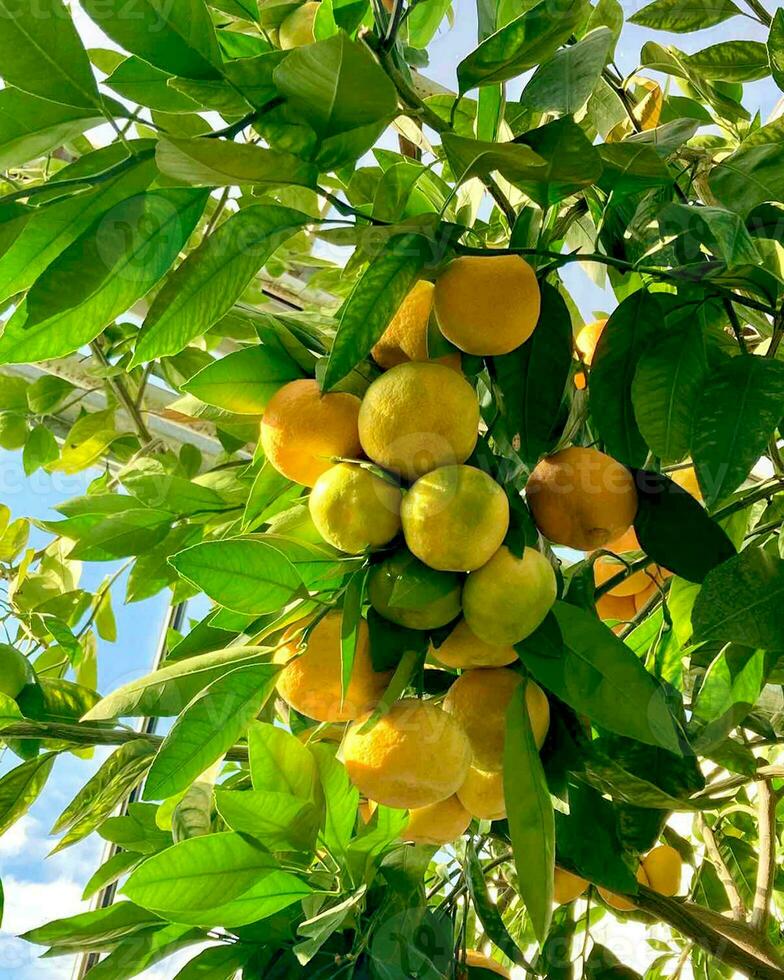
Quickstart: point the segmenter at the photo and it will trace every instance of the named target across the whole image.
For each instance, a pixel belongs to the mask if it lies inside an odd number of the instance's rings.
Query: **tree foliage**
[[[784,90],[784,20],[754,0],[655,0],[630,19],[650,32],[633,75],[622,77],[613,58],[624,23],[618,0],[477,3],[478,38],[455,67],[453,92],[428,80],[428,45],[459,11],[443,0],[321,0],[309,44],[281,51],[278,32],[298,0],[143,0],[84,0],[81,7],[114,45],[86,50],[63,2],[0,6],[0,302],[0,447],[21,451],[26,474],[97,472],[84,495],[62,502],[40,549],[28,545],[31,522],[0,505],[0,607],[10,643],[34,671],[0,697],[3,743],[19,758],[0,780],[0,832],[31,807],[63,756],[97,744],[114,748],[55,823],[61,849],[96,832],[117,849],[86,885],[87,897],[118,881],[122,901],[33,929],[25,938],[58,953],[101,953],[89,977],[127,978],[189,946],[195,947],[179,977],[462,977],[465,949],[491,943],[497,958],[549,978],[632,976],[589,932],[612,908],[592,890],[587,905],[551,907],[554,864],[636,903],[628,918],[671,926],[646,977],[678,976],[689,959],[695,977],[783,976],[784,883],[779,862],[784,625],[784,465],[779,444],[784,406],[784,126],[744,106],[743,83],[764,79]],[[369,354],[416,279],[435,278],[453,257],[493,253],[525,255],[543,288],[541,324],[529,342],[501,357],[463,356],[463,370],[481,399],[482,432],[473,460],[506,488],[513,509],[508,547],[541,546],[558,566],[559,598],[550,615],[518,648],[519,669],[551,697],[552,727],[540,756],[519,697],[510,712],[505,751],[508,820],[476,821],[450,851],[401,844],[406,814],[381,805],[366,823],[330,731],[275,701],[272,651],[284,627],[327,606],[343,609],[343,688],[350,679],[374,556],[343,556],[302,532],[307,493],[273,469],[258,444],[259,420],[282,384],[315,376],[324,391],[363,393],[380,370]],[[525,482],[540,457],[570,444],[601,447],[635,475],[638,550],[596,587],[592,556],[550,550],[539,537],[525,498]],[[170,631],[161,669],[114,691],[96,691],[97,643],[118,641],[111,601],[125,569],[129,604],[168,590],[175,604],[204,593],[211,611],[187,632]],[[394,626],[371,611],[368,620],[376,665],[392,672],[380,711],[404,693],[441,697],[454,674],[424,664],[445,633]],[[577,262],[615,297],[592,359],[574,341],[584,324],[565,282]],[[635,866],[663,835],[690,866],[688,897],[668,898],[635,882]],[[669,573],[625,622],[597,615],[597,599],[653,561]],[[210,431],[220,448],[210,456],[156,435],[154,390],[177,394],[164,413]],[[658,43],[656,30],[685,35],[726,21],[728,39],[696,51]],[[110,573],[95,593],[79,585],[82,562],[109,563]],[[127,720],[174,718],[166,737],[130,730]],[[89,358],[89,384],[52,360]],[[736,39],[741,14],[755,22],[755,39]],[[430,356],[453,351],[433,329]],[[41,366],[33,382],[13,366]],[[420,586],[400,602],[425,602]]]

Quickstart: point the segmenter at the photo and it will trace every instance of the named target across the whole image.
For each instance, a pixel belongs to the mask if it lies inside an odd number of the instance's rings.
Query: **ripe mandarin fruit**
[[[426,280],[419,280],[407,295],[389,323],[384,333],[371,352],[373,358],[380,367],[387,369],[408,361],[426,361],[430,359],[428,353],[428,329],[433,303],[434,285]],[[460,355],[456,352],[433,359],[456,370],[460,369]]]
[[[652,581],[647,587],[632,597],[635,608],[635,613],[640,612],[647,604],[653,596],[659,593],[659,588],[656,582]]]
[[[473,450],[478,437],[479,407],[477,396],[468,381],[459,373],[443,365],[432,362],[409,362],[394,367],[377,378],[369,387],[362,402],[359,414],[359,435],[364,452],[379,465],[398,473],[410,481],[438,467],[465,461]]]
[[[403,840],[411,841],[416,844],[431,845],[442,845],[450,843],[462,835],[470,824],[471,816],[455,794],[441,801],[410,811],[408,824],[400,835]]]
[[[680,890],[682,870],[682,860],[679,852],[669,845],[664,844],[654,847],[642,860],[642,866],[651,888],[658,893],[668,897],[675,896]]]
[[[548,560],[537,550],[526,546],[522,558],[516,557],[506,546],[502,546],[485,565],[470,574],[466,580],[463,592],[463,606],[465,619],[472,631],[486,643],[501,645],[515,644],[531,634],[541,623],[556,599],[557,585],[554,571]]]
[[[325,541],[341,551],[351,554],[357,554],[388,544],[400,531],[400,508],[402,497],[399,487],[371,472],[365,467],[351,463],[340,463],[331,467],[318,478],[310,494],[309,508],[314,524]]]
[[[585,892],[588,886],[588,882],[580,877],[557,866],[554,875],[554,888],[553,897],[555,902],[559,905],[568,904],[578,898]]]
[[[13,647],[7,644],[0,644],[0,692],[12,699],[16,699],[24,687],[33,680],[33,670],[27,657]]]
[[[492,256],[463,256],[452,261],[438,278],[435,286],[434,307],[439,327],[444,336],[463,352],[483,356],[495,356],[505,354],[517,348],[530,337],[539,319],[541,296],[535,272],[522,257],[511,255]]]
[[[284,635],[283,644],[275,651],[274,662],[285,665],[277,681],[278,694],[288,704],[303,715],[321,722],[343,722],[354,719],[377,704],[391,678],[391,673],[374,671],[370,654],[368,625],[361,620],[351,680],[341,706],[341,658],[340,635],[342,613],[335,610],[327,613],[315,626],[308,637],[304,652],[298,656],[301,627],[293,627]]]
[[[320,475],[333,465],[331,456],[356,457],[361,451],[357,422],[360,406],[360,400],[350,393],[330,393],[321,395],[317,381],[311,379],[300,379],[287,383],[275,394],[266,407],[261,424],[261,441],[266,457],[275,469],[292,481],[312,487]]]
[[[465,808],[472,817],[481,820],[498,820],[506,818],[506,809],[502,771],[490,772],[471,766],[468,771],[465,780],[457,792],[458,797]]]
[[[612,628],[614,632],[620,632],[626,624],[634,618],[636,611],[634,597],[622,597],[606,594],[596,600],[596,610],[600,620],[617,620],[618,624]]]
[[[607,322],[605,318],[587,324],[580,329],[575,338],[575,345],[583,361],[586,365],[591,366],[593,355],[602,332]]]
[[[313,43],[315,39],[314,30],[314,21],[320,5],[318,0],[309,0],[298,7],[281,22],[279,30],[279,44],[281,49],[286,50]]]
[[[456,669],[484,667],[503,667],[517,660],[517,654],[513,646],[489,644],[477,637],[470,628],[466,621],[462,618],[437,649],[431,649],[432,654],[442,665]]]
[[[368,579],[368,595],[371,605],[380,615],[396,624],[415,629],[436,629],[454,620],[460,611],[462,583],[460,577],[453,573],[438,572],[425,565],[409,553],[402,551],[373,566]]]
[[[398,701],[371,726],[365,727],[371,713],[360,718],[349,727],[343,746],[343,757],[349,777],[365,796],[387,806],[410,809],[428,806],[452,796],[464,781],[471,759],[471,749],[467,736],[458,723],[447,713],[430,702],[410,698]]]
[[[636,908],[635,904],[628,897],[610,891],[599,886],[598,891],[603,900],[614,909],[624,912],[634,911]],[[642,864],[640,864],[637,869],[636,878],[639,883],[646,886],[651,885]]]
[[[419,478],[404,497],[401,514],[404,535],[409,549],[429,567],[447,571],[467,571],[479,568],[488,561],[501,545],[509,526],[509,505],[505,492],[490,476],[475,467],[463,465],[442,466]]]
[[[617,461],[594,448],[574,447],[567,448],[541,460],[532,472],[526,487],[526,495],[538,528],[551,542],[587,551],[602,547],[625,532],[633,522],[637,509],[637,493],[631,473]]]
[[[490,668],[465,671],[450,687],[443,703],[443,708],[455,718],[467,735],[473,751],[473,766],[491,772],[501,771],[503,764],[503,751],[506,727],[506,712],[514,690],[523,680],[520,674],[505,668]],[[536,744],[540,748],[544,741],[549,727],[549,705],[546,695],[535,683],[529,681],[526,688],[526,703]]]
[[[464,967],[487,971],[508,979],[512,976],[502,965],[488,956],[476,950],[466,950]],[[467,980],[469,974],[462,969],[463,965],[462,961],[458,960],[458,965],[456,974],[457,980]]]

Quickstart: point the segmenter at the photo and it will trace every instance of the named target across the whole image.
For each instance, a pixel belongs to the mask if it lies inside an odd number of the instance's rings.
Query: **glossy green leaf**
[[[161,172],[182,182],[197,186],[212,187],[249,184],[275,186],[295,185],[309,187],[316,186],[317,172],[314,166],[289,153],[259,146],[211,139],[177,139],[169,138],[158,141],[156,160]]]
[[[200,104],[167,83],[173,76],[162,70],[135,56],[131,56],[121,61],[104,82],[122,97],[137,104],[149,107],[154,110],[171,113],[188,113],[198,111]]]
[[[701,582],[712,569],[735,555],[735,548],[723,528],[709,517],[704,508],[686,491],[663,475],[640,470],[637,479],[639,505],[634,525],[641,547],[650,558],[678,576],[693,582]]]
[[[309,219],[303,213],[272,205],[259,205],[242,209],[231,216],[203,241],[169,277],[153,302],[140,331],[131,366],[182,350],[190,341],[204,333],[228,312],[256,274],[278,247],[305,225]]]
[[[760,143],[755,142],[741,147],[718,163],[709,174],[709,186],[720,203],[744,217],[755,207],[769,201],[779,201],[784,199],[784,148],[780,141]]]
[[[168,665],[118,688],[102,700],[85,715],[84,721],[105,721],[128,716],[144,716],[163,717],[176,715],[201,691],[217,678],[238,667],[248,664],[258,664],[268,660],[271,652],[268,648],[249,646],[237,646],[184,659]]]
[[[521,97],[521,103],[539,111],[552,111],[564,114],[575,113],[583,107],[590,96],[607,61],[613,41],[613,33],[609,27],[599,26],[575,44],[559,50],[547,61],[540,66],[526,85]]]
[[[739,554],[725,562],[707,575],[694,605],[692,619],[695,641],[716,641],[723,643],[733,642],[752,648],[780,652],[784,649],[784,623],[780,614],[781,602],[784,591],[784,560],[758,547],[749,546]]]
[[[238,414],[260,415],[272,395],[284,384],[301,377],[302,373],[294,361],[282,355],[274,349],[259,345],[245,348],[231,353],[202,369],[183,385],[183,390],[205,402]]]
[[[457,70],[460,92],[463,93],[474,87],[510,79],[546,61],[569,36],[586,13],[588,5],[581,0],[571,0],[566,5],[555,0],[541,0],[536,5],[527,10],[483,41],[475,50],[460,62]]]
[[[504,791],[509,829],[517,874],[518,886],[536,936],[541,946],[547,936],[551,922],[555,852],[555,835],[553,807],[524,699],[524,685],[520,684],[514,691],[507,710],[506,731],[504,746]]]
[[[271,851],[306,851],[314,846],[319,824],[319,812],[312,801],[304,800],[289,793],[272,790],[233,791],[216,788],[215,799],[218,812],[232,830],[251,836]]]
[[[236,743],[259,713],[272,692],[280,669],[273,664],[251,664],[241,666],[217,678],[185,707],[160,746],[146,780],[144,798],[148,800],[165,799],[185,789]]]
[[[341,32],[323,40],[294,49],[273,71],[274,84],[300,118],[307,122],[323,138],[392,119],[396,112],[397,100],[394,85],[364,44]]]
[[[102,30],[121,47],[159,68],[172,74],[197,79],[219,78],[221,61],[220,51],[207,7],[203,0],[179,0],[174,5],[163,0],[140,0],[134,5],[132,17],[124,0],[85,0],[84,10]]]
[[[484,871],[472,842],[469,840],[466,851],[467,865],[467,878],[470,898],[477,916],[487,937],[508,957],[518,966],[525,966],[527,962],[508,930],[495,903],[489,893]]]
[[[13,86],[42,98],[80,108],[93,108],[100,103],[97,88],[86,53],[66,7],[60,0],[44,0],[26,9],[2,0],[0,10],[0,73],[6,85]]]
[[[23,937],[28,941],[36,944],[78,949],[85,945],[95,948],[109,947],[124,937],[140,930],[159,924],[161,920],[156,916],[130,902],[121,901],[109,906],[77,914],[67,918],[54,920],[45,925],[26,932]]]
[[[543,209],[600,180],[603,168],[602,159],[580,126],[575,123],[571,117],[564,117],[545,124],[518,137],[519,142],[526,145],[546,161],[546,165],[529,179],[514,182]]]
[[[740,13],[740,8],[730,0],[705,0],[699,3],[693,3],[688,0],[655,0],[630,17],[629,22],[640,26],[680,33],[686,33],[714,26]]]
[[[122,890],[136,903],[175,922],[212,927],[218,924],[236,927],[260,920],[307,896],[312,889],[302,880],[279,869],[280,863],[273,855],[236,833],[228,832],[188,839],[150,858],[132,873]]]
[[[104,121],[104,117],[97,108],[88,109],[69,106],[49,101],[8,86],[0,91],[0,170],[14,168],[43,155],[55,148],[70,141]]]
[[[612,314],[602,332],[593,357],[589,383],[589,402],[592,415],[609,454],[621,462],[633,466],[642,466],[647,456],[647,446],[638,427],[633,406],[632,387],[638,363],[650,341],[658,335],[663,315],[656,296],[642,288],[624,300]]]
[[[326,391],[333,388],[367,355],[383,333],[392,317],[409,291],[428,258],[429,246],[425,239],[415,235],[401,235],[390,240],[385,248],[369,265],[342,307],[340,318],[321,387]]]
[[[94,524],[85,538],[77,542],[68,554],[68,558],[81,559],[91,561],[111,561],[119,558],[142,554],[157,543],[171,526],[171,515],[166,512],[142,508],[131,508],[121,513],[108,516]]]
[[[784,11],[780,8],[774,12],[767,45],[771,74],[779,89],[784,90]]]
[[[602,727],[646,744],[663,747],[678,755],[682,754],[680,729],[669,708],[663,690],[630,649],[591,613],[563,602],[556,602],[552,610],[562,638],[563,650],[560,656],[547,635],[546,624],[517,646],[521,659],[536,680],[579,713]]]
[[[20,363],[65,355],[90,342],[116,317],[125,312],[157,283],[168,269],[193,230],[204,208],[207,196],[201,191],[176,189],[154,191],[134,197],[117,205],[62,253],[37,281],[0,336],[0,363]]]
[[[56,757],[55,753],[50,752],[35,757],[10,770],[0,778],[0,834],[4,832],[25,814],[38,797],[47,781]]]
[[[359,801],[359,792],[351,782],[343,764],[337,760],[333,749],[327,743],[316,743],[309,747],[313,757],[315,759],[325,799],[326,814],[322,834],[325,844],[335,853],[342,853],[346,850],[355,825]]]
[[[223,943],[203,950],[181,968],[173,980],[233,980],[239,970],[246,964],[253,954],[253,947],[239,943],[231,944]]]
[[[692,455],[701,488],[708,507],[725,498],[741,484],[764,451],[768,441],[781,419],[784,400],[784,363],[776,360],[750,356],[740,356],[728,359],[716,367],[704,387],[695,415],[692,442]]]
[[[26,475],[29,476],[41,468],[46,466],[59,458],[59,448],[55,437],[49,428],[44,425],[37,425],[30,433],[25,444],[23,452],[23,467]]]
[[[762,42],[743,40],[732,40],[718,43],[688,56],[685,63],[697,71],[703,78],[732,82],[754,81],[768,76],[770,70],[766,45]]]
[[[302,586],[302,580],[292,564],[280,551],[261,540],[233,539],[198,544],[172,557],[171,562],[182,576],[195,584],[214,600],[227,608],[256,615],[275,611],[287,603]]]

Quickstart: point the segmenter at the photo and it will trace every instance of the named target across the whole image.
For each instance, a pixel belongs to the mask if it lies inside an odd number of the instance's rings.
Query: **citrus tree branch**
[[[753,929],[765,934],[768,921],[776,867],[776,798],[767,779],[763,778],[757,781],[757,797],[759,840],[759,849],[755,893],[750,923]]]
[[[707,856],[715,868],[726,893],[731,906],[733,918],[739,921],[744,921],[746,917],[746,906],[728,867],[721,854],[711,827],[707,823],[701,814],[698,819],[698,825],[704,841]]]

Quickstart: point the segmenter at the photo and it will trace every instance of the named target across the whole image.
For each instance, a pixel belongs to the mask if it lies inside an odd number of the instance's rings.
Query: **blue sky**
[[[0,870],[6,894],[5,918],[0,936],[0,980],[57,980],[71,976],[71,959],[37,960],[39,950],[14,938],[16,934],[52,918],[81,911],[80,896],[84,884],[99,863],[102,841],[94,836],[67,851],[44,860],[53,843],[47,832],[58,814],[105,756],[103,751],[90,762],[66,756],[59,760],[42,798],[24,819],[0,840]],[[100,642],[99,685],[104,692],[148,670],[167,603],[167,594],[131,607],[123,605],[125,583],[121,579],[113,591],[119,638],[116,644]],[[22,470],[20,453],[0,452],[0,500],[12,509],[14,516],[53,518],[52,505],[82,491],[90,475],[52,477],[40,472],[28,480]],[[455,0],[455,29],[442,31],[430,46],[431,65],[424,73],[454,90],[456,65],[474,45],[476,34],[475,0]],[[654,36],[661,43],[672,43],[691,53],[718,41],[741,38],[765,40],[765,31],[747,18],[736,18],[716,27],[693,35],[673,36],[658,32]],[[612,298],[589,279],[579,267],[571,266],[563,273],[585,319],[596,310],[612,309]],[[647,30],[628,25],[618,46],[616,60],[624,73],[635,70],[641,45],[653,35]],[[620,937],[617,932],[603,937],[625,961],[640,969],[641,935],[634,928]],[[770,81],[746,85],[746,105],[760,110],[766,119],[781,95]],[[78,22],[88,46],[105,47],[113,46],[79,13]],[[82,585],[94,589],[113,566],[85,565]],[[176,973],[171,961],[142,975],[149,980],[165,980]],[[508,97],[517,98],[523,82],[511,83]],[[623,3],[628,17],[645,4]],[[0,760],[0,771],[5,771],[14,759]]]

